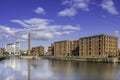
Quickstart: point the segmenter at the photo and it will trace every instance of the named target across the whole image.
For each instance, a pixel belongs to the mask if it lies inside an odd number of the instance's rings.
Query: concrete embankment
[[[0,56],[0,61],[5,59],[7,57],[3,56]]]
[[[19,56],[19,58],[24,59],[30,59],[34,57],[32,56]]]
[[[40,59],[40,57],[38,56],[19,56],[19,58],[24,59]]]
[[[119,58],[115,57],[107,58],[86,58],[72,57],[60,57],[48,56],[44,56],[41,58],[47,59],[51,59],[64,60],[68,60],[81,61],[94,62],[109,62],[113,63],[116,62],[120,62]]]

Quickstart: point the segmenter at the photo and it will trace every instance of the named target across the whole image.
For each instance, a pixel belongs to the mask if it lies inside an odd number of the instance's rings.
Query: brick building
[[[109,57],[113,57],[119,55],[118,50],[118,37],[107,35],[101,34],[103,35],[98,35],[86,37],[81,38],[78,40],[73,40],[75,41],[68,40],[55,42],[49,47],[48,48],[48,53],[50,53],[50,55],[59,57],[74,56],[79,56],[81,58],[98,58]]]
[[[118,50],[118,54],[120,55],[120,47]]]
[[[54,44],[50,44],[52,45],[48,47],[48,53],[50,56],[54,56]]]
[[[104,35],[95,35],[97,36],[93,36],[81,38],[79,40],[79,57],[88,58],[97,58],[106,57],[117,56],[118,54],[118,38],[114,36]]]
[[[79,40],[74,40],[73,42],[72,40],[71,49],[71,55],[74,56],[79,56]]]
[[[52,55],[59,57],[73,56],[78,56],[79,54],[79,40],[72,41],[70,40],[66,40],[62,41],[55,42],[50,46],[48,47],[48,51],[49,55],[51,55],[54,56]]]
[[[54,43],[54,56],[60,57],[71,56],[70,52],[71,54],[71,42],[73,41],[67,40],[63,41],[59,41]]]
[[[44,47],[42,46],[38,46],[36,47],[32,47],[31,53],[33,54],[31,55],[37,55],[41,56],[44,55],[45,51],[44,52]]]
[[[2,54],[6,51],[5,50],[4,48],[0,48],[0,54]]]

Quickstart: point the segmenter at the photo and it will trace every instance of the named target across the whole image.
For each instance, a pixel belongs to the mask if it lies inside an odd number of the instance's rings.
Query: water
[[[42,59],[38,60],[34,60],[20,59],[12,57],[12,58],[8,60],[0,61],[0,80],[120,80],[120,64],[116,63],[98,63],[88,62],[70,61],[52,60],[46,60]]]

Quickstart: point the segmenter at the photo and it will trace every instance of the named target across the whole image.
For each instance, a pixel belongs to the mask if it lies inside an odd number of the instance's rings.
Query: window
[[[88,42],[91,43],[91,41]]]
[[[81,41],[81,44],[83,44],[83,41]]]
[[[89,55],[91,55],[91,52],[89,52]]]
[[[84,45],[80,46],[83,47],[83,46]]]
[[[100,55],[101,55],[100,51],[99,54]]]
[[[99,44],[99,48],[101,45],[102,44]]]
[[[102,40],[99,40],[99,44],[101,41]]]
[[[83,52],[81,52],[81,56],[83,56]]]
[[[99,49],[100,50],[101,50],[100,46]]]
[[[91,47],[91,44],[89,44],[89,47]]]
[[[99,40],[101,38],[99,35]]]
[[[91,50],[91,48],[88,49]]]

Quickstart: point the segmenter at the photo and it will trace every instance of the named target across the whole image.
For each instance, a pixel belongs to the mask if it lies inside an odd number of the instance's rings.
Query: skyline
[[[56,41],[65,40],[69,40],[67,39],[74,40],[78,39],[81,37],[92,36],[90,35],[106,34],[115,35],[120,33],[119,31],[120,23],[119,24],[120,16],[120,8],[119,10],[120,4],[119,6],[120,1],[116,0],[99,0],[101,1],[95,0],[54,0],[50,1],[46,0],[22,0],[18,1],[14,0],[10,1],[6,0],[1,0],[0,3],[1,14],[0,17],[0,34],[1,32],[0,38],[1,42],[0,47],[4,47],[5,44],[7,44],[18,41],[21,41],[23,49],[27,49],[27,35],[30,31],[31,35],[31,47],[36,46],[42,45],[46,48],[52,43]],[[120,42],[119,45],[120,47]]]

